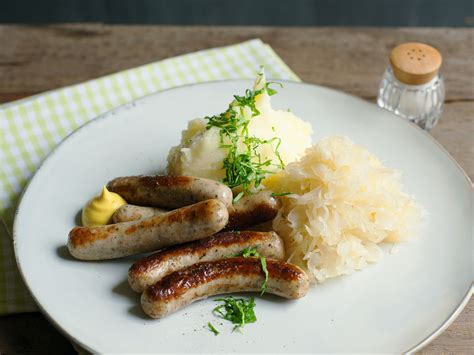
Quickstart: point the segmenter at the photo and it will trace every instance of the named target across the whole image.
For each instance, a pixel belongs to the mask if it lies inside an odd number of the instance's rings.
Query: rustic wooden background
[[[258,37],[270,45],[293,70],[306,82],[327,86],[359,96],[369,101],[375,101],[379,81],[386,66],[390,49],[397,44],[406,41],[421,41],[436,46],[444,56],[443,70],[446,86],[446,102],[444,114],[440,122],[431,133],[461,165],[472,180],[474,176],[474,29],[452,28],[320,28],[224,27],[142,26],[115,26],[95,24],[23,26],[0,25],[0,103],[10,101],[115,72],[173,56],[206,48],[228,45]],[[73,351],[68,341],[53,328],[39,313],[0,317],[0,353],[69,353]],[[460,316],[447,330],[424,349],[421,353],[472,353],[474,348],[474,303],[472,299]]]

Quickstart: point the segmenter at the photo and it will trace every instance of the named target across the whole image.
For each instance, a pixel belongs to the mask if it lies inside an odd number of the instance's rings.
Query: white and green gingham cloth
[[[0,314],[33,311],[37,309],[23,284],[16,266],[12,245],[11,234],[14,214],[21,192],[39,165],[57,144],[78,127],[97,116],[109,110],[139,97],[168,88],[193,83],[224,79],[253,78],[260,65],[264,65],[268,78],[300,81],[297,77],[270,47],[257,38],[243,43],[226,47],[206,50],[160,61],[104,77],[84,83],[44,93],[36,96],[0,106],[0,217],[4,224],[0,223]]]

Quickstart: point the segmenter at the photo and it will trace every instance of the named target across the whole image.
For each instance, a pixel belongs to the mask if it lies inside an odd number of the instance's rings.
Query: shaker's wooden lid
[[[426,83],[433,79],[437,74],[442,63],[442,57],[438,50],[426,44],[413,42],[401,44],[392,49],[390,56],[390,61],[395,77],[400,81],[406,84],[413,85],[421,85]]]

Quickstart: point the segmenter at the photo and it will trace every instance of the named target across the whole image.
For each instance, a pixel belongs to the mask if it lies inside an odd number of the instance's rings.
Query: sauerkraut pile
[[[283,205],[273,223],[274,229],[284,238],[288,261],[302,267],[319,282],[338,275],[349,274],[379,260],[383,256],[378,244],[384,242],[397,243],[410,237],[419,223],[423,212],[412,197],[402,191],[399,172],[385,167],[375,156],[362,147],[355,144],[347,137],[334,136],[323,139],[307,150],[301,160],[287,165],[285,170],[264,180],[265,186],[278,193],[293,193],[282,198]]]

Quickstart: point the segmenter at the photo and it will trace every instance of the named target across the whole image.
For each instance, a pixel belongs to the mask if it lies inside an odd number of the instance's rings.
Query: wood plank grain
[[[420,41],[429,43],[440,49],[445,59],[443,69],[447,90],[447,102],[442,119],[431,133],[461,165],[469,176],[474,180],[474,87],[472,83],[474,67],[473,29],[427,28],[315,28],[219,27],[143,26],[108,26],[97,24],[80,25],[20,26],[0,25],[0,102],[7,102],[63,86],[77,83],[115,72],[169,57],[206,48],[227,45],[257,37],[270,44],[288,65],[305,81],[339,89],[373,101],[376,95],[380,78],[387,64],[389,50],[396,44],[405,41]],[[49,352],[54,349],[56,353],[70,353],[71,349],[65,339],[38,314],[0,316],[0,353]],[[427,354],[447,352],[454,353],[470,353],[474,347],[474,300],[471,299],[465,310],[451,326],[420,353]]]
[[[467,102],[459,102],[449,103],[445,105],[444,111],[440,120],[430,133],[435,139],[442,144],[450,154],[459,164],[464,170],[473,182],[474,180],[474,100]]]
[[[13,101],[18,100],[25,97],[31,96],[31,94],[29,93],[23,92],[25,93],[0,93],[0,104],[9,102]]]
[[[469,100],[474,98],[472,82],[474,67],[473,29],[423,28],[350,28],[218,27],[146,26],[118,26],[89,24],[83,25],[19,26],[11,25],[0,25],[0,42],[2,46],[0,53],[0,93],[24,93],[33,94],[82,81],[165,58],[210,47],[223,46],[258,37],[270,44],[290,67],[305,81],[339,89],[367,98],[375,98],[380,78],[388,62],[388,53],[393,46],[403,41],[421,41],[429,43],[440,49],[445,59],[444,69],[448,100]]]
[[[420,354],[472,354],[474,347],[474,300],[471,296],[471,299],[463,311],[453,323],[443,333],[418,353]]]

